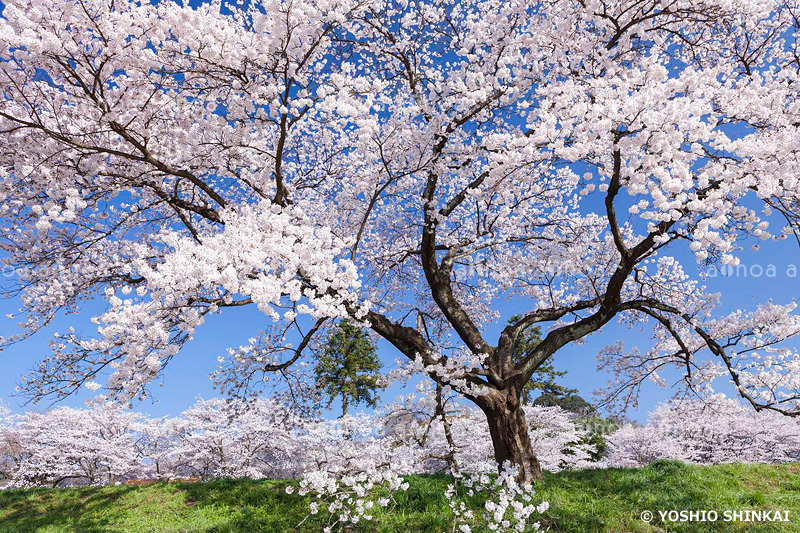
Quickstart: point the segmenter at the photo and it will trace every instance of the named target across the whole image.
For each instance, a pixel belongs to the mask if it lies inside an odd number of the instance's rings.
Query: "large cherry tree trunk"
[[[531,483],[542,478],[541,466],[532,448],[527,425],[522,406],[517,395],[510,393],[498,400],[490,401],[480,406],[486,415],[493,446],[495,458],[499,469],[507,460],[519,468],[517,480],[522,483]]]
[[[508,461],[518,467],[518,482],[530,483],[542,479],[541,466],[532,448],[527,425],[520,399],[522,389],[535,368],[527,369],[528,374],[519,374],[503,383],[504,388],[494,387],[488,394],[464,395],[481,408],[486,415],[498,468]],[[422,354],[429,354],[431,350],[424,337],[415,329],[393,323],[385,317],[373,311],[369,311],[367,317],[372,329],[388,340],[410,359],[414,360]],[[496,358],[505,362],[504,374],[508,374],[514,370],[510,353],[513,345],[506,336],[503,346],[504,351]],[[432,379],[443,385],[448,384],[431,374]],[[437,360],[429,358],[424,364],[435,364]],[[496,351],[492,348],[487,346],[483,353]]]

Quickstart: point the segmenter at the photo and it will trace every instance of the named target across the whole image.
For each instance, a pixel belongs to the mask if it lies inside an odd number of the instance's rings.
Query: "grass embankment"
[[[646,468],[593,470],[548,474],[537,494],[552,505],[541,521],[553,531],[584,533],[588,532],[725,531],[770,532],[800,531],[800,464],[776,465],[726,465],[706,467],[692,466],[670,461],[657,463]],[[0,492],[0,532],[192,532],[319,532],[325,516],[308,517],[307,498],[285,494],[286,481],[257,481],[242,479],[186,484],[161,483],[143,486],[113,486],[96,488],[14,490]],[[392,510],[376,512],[374,521],[363,524],[359,531],[403,532],[449,532],[452,522],[444,492],[449,480],[446,476],[412,476],[408,491],[396,494],[397,504]],[[724,522],[723,510],[788,510],[790,522]],[[672,523],[659,520],[658,510],[715,510],[721,515],[717,522]],[[649,524],[639,518],[643,511],[652,511],[656,517]]]

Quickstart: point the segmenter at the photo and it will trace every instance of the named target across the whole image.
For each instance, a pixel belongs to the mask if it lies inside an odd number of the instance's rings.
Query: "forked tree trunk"
[[[518,481],[522,483],[531,483],[542,478],[541,466],[532,448],[527,425],[522,407],[519,399],[509,395],[505,401],[495,402],[485,406],[480,406],[486,415],[498,467],[508,461],[519,468]]]

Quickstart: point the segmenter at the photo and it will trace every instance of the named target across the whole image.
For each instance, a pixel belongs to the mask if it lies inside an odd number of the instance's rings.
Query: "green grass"
[[[641,469],[588,470],[547,475],[537,494],[552,504],[541,522],[553,531],[576,532],[646,532],[669,531],[683,532],[724,531],[771,532],[800,531],[800,464],[776,465],[726,465],[707,467],[693,466],[671,461],[663,461]],[[285,494],[286,481],[257,481],[240,479],[188,484],[159,483],[145,486],[113,486],[96,488],[14,490],[0,491],[0,532],[211,532],[321,532],[325,517],[321,515],[307,518],[308,502],[303,496]],[[452,524],[444,491],[450,480],[445,476],[411,476],[409,490],[396,494],[396,505],[389,511],[376,512],[375,519],[357,530],[368,532],[448,532]],[[721,520],[723,510],[789,510],[790,523],[725,522]],[[721,519],[714,523],[664,523],[659,520],[658,510],[717,510]],[[648,525],[639,516],[646,510],[652,511],[656,518]]]

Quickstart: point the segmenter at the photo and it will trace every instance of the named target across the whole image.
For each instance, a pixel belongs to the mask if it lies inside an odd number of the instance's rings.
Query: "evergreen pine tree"
[[[381,364],[376,351],[376,347],[363,328],[357,326],[344,319],[332,331],[323,345],[314,371],[317,388],[327,397],[327,407],[330,407],[336,398],[341,398],[342,416],[346,415],[351,405],[363,404],[373,407],[377,404],[377,395]]]

